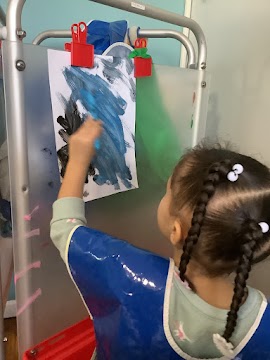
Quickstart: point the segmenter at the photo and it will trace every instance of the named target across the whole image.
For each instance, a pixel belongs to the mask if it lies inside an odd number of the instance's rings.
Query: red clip
[[[74,24],[71,26],[72,38],[72,43],[65,43],[65,50],[71,52],[71,66],[90,68],[94,67],[94,46],[90,44],[87,44],[87,26],[83,21],[78,24]]]
[[[134,74],[136,78],[141,77],[148,77],[152,76],[152,57],[145,58],[140,56],[136,56],[134,59]],[[135,49],[141,48],[145,48],[147,47],[147,43],[146,39],[142,38],[140,38],[135,41]]]

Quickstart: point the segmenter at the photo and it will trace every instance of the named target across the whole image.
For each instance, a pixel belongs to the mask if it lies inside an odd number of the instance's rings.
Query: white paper
[[[48,64],[53,118],[57,151],[66,144],[58,132],[63,128],[57,121],[59,116],[65,117],[68,107],[71,103],[75,104],[82,118],[88,113],[92,114],[94,118],[100,118],[104,124],[104,131],[100,143],[100,147],[93,162],[97,178],[94,182],[93,176],[88,177],[88,182],[85,186],[85,201],[89,201],[132,189],[138,188],[135,153],[135,122],[136,100],[136,81],[134,77],[133,64],[132,60],[100,56],[95,56],[95,65],[94,69],[76,68],[70,66],[70,53],[56,50],[48,50]],[[59,162],[59,169],[62,169]]]

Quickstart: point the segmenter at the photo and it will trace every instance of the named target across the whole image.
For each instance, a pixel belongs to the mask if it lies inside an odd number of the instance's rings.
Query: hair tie
[[[260,222],[258,225],[260,226],[263,234],[267,233],[269,230],[269,225],[265,222]]]
[[[236,164],[232,167],[232,171],[230,171],[227,175],[228,180],[232,182],[236,182],[238,179],[239,175],[243,173],[244,169],[244,167],[240,164]]]
[[[221,354],[225,356],[229,359],[234,359],[234,349],[233,345],[229,342],[225,341],[227,340],[219,334],[214,334],[213,337],[213,341],[218,350],[222,353]]]

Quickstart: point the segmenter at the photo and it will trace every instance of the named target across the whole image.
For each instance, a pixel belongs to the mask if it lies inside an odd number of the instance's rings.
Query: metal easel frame
[[[6,59],[3,63],[4,70],[10,80],[9,83],[5,82],[6,110],[9,158],[10,174],[16,174],[16,176],[10,176],[11,188],[13,223],[13,229],[14,255],[16,260],[20,267],[26,268],[29,262],[30,256],[25,247],[22,240],[22,236],[30,230],[28,222],[24,221],[24,215],[29,213],[29,169],[27,149],[27,139],[25,110],[24,75],[25,64],[22,43],[25,33],[22,28],[21,22],[23,7],[26,0],[9,0],[6,18],[2,8],[0,8],[0,20],[4,27],[0,28],[0,39],[5,39],[8,41],[3,41],[3,49]],[[197,67],[199,71],[199,83],[198,87],[197,100],[199,104],[201,103],[202,93],[205,87],[204,74],[207,53],[205,37],[199,25],[194,21],[183,16],[150,6],[128,0],[92,0],[94,2],[124,10],[144,16],[180,26],[189,28],[194,34],[198,43],[198,60]],[[151,37],[172,37],[176,38],[183,43],[190,55],[189,62],[193,62],[194,55],[194,50],[189,40],[182,34],[168,30],[164,31],[150,30],[141,30],[140,35]],[[32,315],[29,311],[28,314],[24,319],[25,328],[30,329],[19,335],[23,338],[23,344],[32,345],[33,330]],[[3,314],[0,314],[0,339],[3,338]],[[70,33],[65,32],[59,33],[54,32],[53,37],[69,37]],[[49,31],[41,37],[34,39],[37,44],[50,35]],[[3,344],[0,340],[0,360],[4,360],[4,355]],[[198,118],[199,120],[200,106],[197,106],[197,110],[194,116],[194,124]],[[30,290],[30,283],[26,281],[24,291],[29,294],[28,287]],[[194,127],[194,132],[199,131],[198,128]],[[19,256],[22,252],[24,256]],[[16,164],[20,164],[19,168]]]
[[[185,35],[180,32],[173,30],[154,30],[150,29],[148,30],[142,29],[138,29],[138,37],[155,38],[172,38],[178,40],[185,47],[187,54],[187,66],[190,68],[196,68],[196,55],[194,47],[192,43]],[[39,45],[45,40],[49,38],[71,38],[71,30],[49,30],[41,33],[31,42],[35,45]]]
[[[4,339],[4,301],[2,291],[2,285],[1,266],[1,262],[0,264],[0,360],[4,360],[5,358]],[[0,7],[0,24],[4,25],[5,27],[6,23],[6,16],[1,6]],[[1,38],[1,34],[6,35],[6,30],[1,31],[2,28],[0,28],[0,40]]]
[[[198,23],[191,19],[181,15],[174,13],[155,7],[145,4],[127,0],[88,0],[105,5],[123,10],[143,16],[158,20],[172,24],[190,29],[194,34],[198,44],[198,69],[206,69],[207,49],[206,40],[203,32],[201,28]]]

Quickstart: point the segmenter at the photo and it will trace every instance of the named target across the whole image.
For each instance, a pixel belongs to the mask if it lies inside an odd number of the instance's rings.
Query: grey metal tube
[[[6,15],[1,5],[0,8],[0,23],[5,26],[6,24]]]
[[[0,40],[5,40],[7,35],[7,31],[6,26],[2,26],[4,27],[0,27]]]
[[[35,39],[33,40],[32,44],[36,45],[40,45],[43,41],[49,38],[71,38],[71,30],[47,30],[49,31],[45,31],[37,35]]]
[[[4,337],[4,304],[2,290],[2,283],[1,270],[0,273],[0,360],[5,360],[5,356],[4,341],[3,343]],[[0,270],[1,268],[1,263],[0,265]]]
[[[7,23],[7,41],[3,41],[3,63],[6,106],[9,163],[11,191],[12,205],[13,236],[14,250],[14,257],[16,265],[16,269],[25,269],[31,261],[31,250],[25,239],[26,234],[30,231],[30,224],[24,220],[24,215],[29,213],[29,171],[26,123],[25,100],[24,77],[23,65],[24,58],[23,45],[17,33],[21,28],[21,23],[22,9],[26,0],[9,0],[6,19]],[[19,348],[19,358],[22,359],[22,352],[33,345],[34,334],[33,333],[33,308],[29,306],[18,318],[19,338],[18,336]],[[31,293],[31,278],[25,277],[22,282],[16,285],[20,297],[17,298],[17,303],[27,299]],[[18,61],[21,66],[15,67]]]
[[[207,49],[206,40],[203,32],[201,28],[198,23],[191,19],[168,11],[145,4],[143,4],[128,0],[88,0],[98,3],[112,7],[124,10],[129,12],[134,13],[147,17],[162,21],[183,27],[189,28],[194,34],[196,38],[198,45],[199,52],[198,59],[199,68],[201,68],[202,64],[205,64],[207,59]]]
[[[9,0],[8,5],[6,18],[7,34],[7,40],[12,41],[18,41],[17,31],[22,29],[21,24],[22,10],[25,3],[25,0]]]
[[[177,31],[171,30],[149,30],[139,29],[138,33],[139,37],[154,38],[173,38],[177,40],[182,43],[185,48],[187,52],[188,58],[188,64],[187,64],[189,68],[197,66],[196,65],[196,57],[195,50],[192,43],[191,42],[183,33]]]
[[[140,37],[157,38],[173,38],[177,40],[183,44],[186,49],[188,57],[188,67],[195,67],[196,63],[196,56],[194,48],[191,42],[185,35],[180,32],[172,30],[148,30],[140,29],[138,34]],[[41,33],[31,42],[35,45],[39,45],[45,40],[49,38],[71,38],[71,30],[49,30]]]

